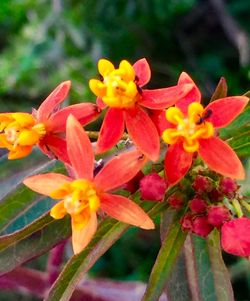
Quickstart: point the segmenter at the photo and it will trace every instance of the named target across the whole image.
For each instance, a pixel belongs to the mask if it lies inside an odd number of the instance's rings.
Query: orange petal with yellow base
[[[64,175],[55,173],[48,173],[46,174],[42,174],[29,177],[24,180],[23,183],[28,187],[34,191],[43,195],[49,196],[52,192],[58,189],[63,185],[72,181],[72,179]]]
[[[69,115],[72,114],[80,123],[83,126],[87,124],[95,119],[100,115],[100,111],[101,111],[95,104],[89,103],[80,103],[78,104],[72,105],[64,108],[60,110],[54,114],[49,118],[48,126],[46,128],[50,131],[54,133],[63,132],[65,132],[66,128],[66,122]]]
[[[207,139],[200,139],[199,142],[200,146],[198,152],[202,158],[209,168],[225,176],[235,179],[245,179],[245,173],[244,169],[240,160],[230,146],[223,141],[217,137],[212,137]]]
[[[71,164],[76,174],[76,178],[81,178],[89,180],[93,180],[94,158],[94,154],[91,143],[86,133],[80,124],[73,115],[70,115],[67,120],[66,131],[66,135],[68,155],[70,159]]]
[[[94,180],[94,184],[99,189],[104,191],[108,191],[119,187],[127,182],[135,176],[143,166],[146,162],[146,158],[140,152],[136,150],[137,151],[131,151],[117,156],[107,163],[96,176]]]
[[[92,213],[89,220],[85,226],[81,229],[80,229],[75,225],[73,221],[72,222],[72,240],[73,250],[74,254],[77,254],[81,252],[88,244],[94,235],[96,231],[98,223],[96,213]]]
[[[138,79],[136,82],[138,86],[142,87],[142,86],[146,85],[149,81],[151,77],[151,71],[148,63],[146,59],[144,58],[143,58],[139,60],[135,62],[135,63],[133,66],[134,69],[137,77]]]
[[[102,153],[110,149],[116,144],[118,143],[124,132],[125,126],[124,122],[123,109],[115,108],[109,108],[104,118],[102,125],[97,143],[96,149],[96,153]]]
[[[182,144],[183,143],[177,143],[170,146],[169,147],[167,151],[164,164],[165,166],[165,172],[167,184],[172,185],[170,186],[174,185],[180,181],[185,175],[188,171],[192,163],[193,153],[189,153],[184,150]]]
[[[153,222],[149,216],[136,204],[129,199],[125,197],[118,195],[112,195],[104,192],[101,196],[101,209],[109,215],[114,218],[125,223],[133,225],[145,229],[154,229],[155,227]]]
[[[224,127],[230,124],[244,109],[248,103],[249,99],[248,97],[244,96],[235,96],[233,97],[228,97],[216,100],[212,102],[206,107],[206,111],[211,110],[212,112],[211,116],[206,120],[210,122],[211,122],[215,128],[219,128]]]
[[[71,82],[69,81],[65,81],[58,85],[51,93],[42,103],[38,109],[37,112],[37,117],[40,123],[48,119],[49,115],[53,113],[54,109],[64,100],[65,100],[68,95],[69,90],[71,86]]]
[[[187,112],[188,106],[193,102],[199,102],[200,104],[201,98],[201,93],[199,89],[196,85],[192,79],[186,72],[182,72],[180,76],[178,81],[178,85],[189,84],[191,84],[193,87],[183,98],[176,103],[176,105],[185,115]]]
[[[133,109],[129,109],[125,110],[125,121],[128,132],[130,136],[140,151],[153,161],[157,161],[159,157],[160,147],[160,140],[157,129],[152,121],[146,112],[138,106]]]

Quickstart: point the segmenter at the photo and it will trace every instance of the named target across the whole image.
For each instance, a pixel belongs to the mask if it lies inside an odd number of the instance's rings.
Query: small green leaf
[[[29,260],[48,251],[61,241],[67,238],[71,235],[70,219],[68,215],[66,218],[60,220],[56,220],[52,218],[48,213],[23,229],[12,234],[0,237],[0,275],[4,274],[14,269]]]
[[[219,82],[211,98],[210,102],[211,102],[217,99],[223,98],[227,96],[227,85],[226,81],[224,77],[221,77]]]
[[[162,246],[159,252],[154,266],[151,273],[146,291],[142,300],[145,301],[157,301],[162,293],[165,286],[170,276],[175,263],[185,241],[187,234],[182,231],[179,221],[180,216],[178,214],[176,217],[168,228],[168,231],[162,243]]]

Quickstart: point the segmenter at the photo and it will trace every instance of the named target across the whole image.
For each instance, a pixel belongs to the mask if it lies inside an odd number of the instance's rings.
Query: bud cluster
[[[239,214],[240,203],[241,197],[238,191],[240,186],[237,185],[236,181],[230,178],[221,176],[205,169],[194,173],[191,177],[191,182],[185,183],[182,188],[182,192],[177,192],[171,195],[168,199],[168,204],[177,210],[179,210],[186,205],[187,209],[180,221],[183,230],[190,231],[202,237],[206,237],[215,228],[220,229],[224,223],[234,218],[234,216],[238,217],[242,217],[242,210]],[[189,188],[184,190],[184,186],[189,186]]]

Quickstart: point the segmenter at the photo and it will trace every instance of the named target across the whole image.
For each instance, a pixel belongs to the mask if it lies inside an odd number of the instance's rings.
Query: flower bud
[[[200,175],[198,175],[195,179],[192,185],[193,188],[196,192],[197,193],[210,192],[213,188],[211,180],[207,177]]]
[[[213,226],[218,228],[222,226],[224,222],[228,221],[230,218],[230,213],[228,209],[224,206],[223,206],[217,205],[219,206],[212,206],[208,208],[208,220],[209,224],[213,225]]]
[[[199,216],[194,219],[193,224],[192,232],[193,232],[198,235],[202,237],[207,237],[212,230],[213,230],[213,226],[212,225],[208,223],[208,219],[207,216]]]
[[[167,187],[165,180],[160,176],[156,173],[152,173],[150,174],[145,176],[141,179],[140,184],[141,198],[145,200],[157,201],[161,201],[163,198],[165,194]]]
[[[236,182],[236,181],[230,178],[222,178],[220,182],[219,187],[220,191],[224,193],[227,197],[231,199],[231,197],[232,199],[235,195],[236,190],[237,192],[238,186]]]
[[[189,202],[189,207],[192,212],[197,214],[204,213],[206,210],[207,206],[206,201],[198,197],[196,197]]]

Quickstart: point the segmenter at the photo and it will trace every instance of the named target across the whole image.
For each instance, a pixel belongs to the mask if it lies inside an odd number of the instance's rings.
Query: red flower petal
[[[65,139],[52,135],[47,135],[40,141],[39,146],[39,147],[42,151],[44,153],[49,157],[54,159],[55,158],[65,163],[71,164],[67,153],[67,145]]]
[[[165,109],[175,104],[181,99],[192,89],[193,85],[185,84],[183,85],[179,85],[171,87],[159,89],[151,90],[143,90],[139,104],[145,107],[152,109]]]
[[[54,114],[49,118],[48,127],[46,127],[46,130],[53,132],[65,132],[66,126],[66,122],[69,115],[72,114],[79,122],[82,126],[84,126],[98,117],[100,113],[100,109],[94,104],[90,103],[79,103],[81,104],[76,104],[71,106],[65,107],[66,108],[60,110]]]
[[[100,97],[97,97],[96,102],[97,106],[102,110],[106,108],[107,106],[102,100]]]
[[[193,153],[189,153],[185,152],[182,146],[182,143],[176,143],[178,144],[171,145],[168,149],[166,155],[164,165],[165,163],[165,173],[168,184],[173,185],[174,185],[180,181],[185,175],[188,171],[192,163],[192,161]]]
[[[96,231],[98,224],[96,213],[92,213],[92,214],[86,226],[84,226],[84,228],[79,230],[74,224],[72,221],[71,225],[72,223],[72,243],[74,254],[77,254],[81,252],[88,244],[92,238]]]
[[[245,174],[244,169],[239,159],[236,154],[231,148],[231,147],[219,138],[217,137],[213,137],[208,139],[199,139],[200,146],[198,152],[209,168],[223,175],[236,179],[245,179]]]
[[[124,121],[123,110],[121,109],[113,108],[109,108],[104,118],[97,143],[96,149],[96,153],[101,153],[106,151],[113,147],[114,145],[118,143],[124,132],[125,125]]]
[[[201,100],[201,94],[199,89],[191,78],[187,73],[183,72],[182,72],[180,76],[178,81],[178,85],[183,84],[192,84],[193,86],[193,87],[190,92],[183,97],[176,105],[177,107],[181,109],[184,114],[188,113],[187,112],[188,105],[192,103],[193,102],[200,102]]]
[[[106,191],[114,189],[122,185],[127,182],[134,177],[143,166],[146,160],[144,156],[143,157],[139,151],[135,150],[135,151],[128,152],[117,156],[107,163],[95,177],[94,181],[97,187],[102,190]]]
[[[168,128],[173,128],[177,126],[169,122],[166,118],[166,111],[164,110],[152,110],[149,115],[151,119],[155,125],[158,131],[160,137],[163,133],[165,129],[166,130]]]
[[[243,111],[249,100],[248,97],[242,96],[236,96],[234,97],[228,97],[216,100],[210,103],[206,108],[207,111],[208,109],[212,110],[212,112],[211,116],[206,120],[209,121],[213,123],[214,127],[219,128],[227,126],[229,124]]]
[[[124,111],[125,115],[125,121],[128,132],[130,136],[140,151],[153,161],[157,161],[159,157],[160,147],[160,141],[158,133],[156,128],[154,124],[147,114],[147,113],[138,107],[133,108],[135,109],[128,109]]]
[[[71,85],[71,81],[65,81],[58,85],[52,92],[42,103],[38,109],[37,112],[37,117],[40,122],[46,121],[46,120],[56,107],[57,106],[67,97]]]
[[[59,188],[64,184],[72,182],[72,179],[64,175],[55,173],[49,173],[45,174],[41,174],[29,177],[24,180],[23,183],[32,190],[43,195],[49,196],[52,191],[54,191]]]
[[[93,176],[94,162],[94,153],[89,139],[86,133],[77,120],[71,114],[67,120],[66,136],[67,144],[68,155],[72,166],[75,171],[77,176],[84,179],[92,180]]]
[[[250,256],[250,219],[245,217],[241,217],[243,218],[238,218],[225,223],[222,227],[221,232],[221,240],[222,248],[227,252],[231,254],[233,254],[237,256],[241,256],[245,257]]]
[[[129,199],[125,197],[117,195],[112,195],[104,192],[101,196],[101,209],[109,215],[114,218],[125,223],[140,227],[144,229],[154,229],[154,224],[150,217],[136,204]]]
[[[134,68],[137,78],[138,76],[138,79],[137,83],[140,87],[146,85],[149,81],[151,77],[151,71],[148,63],[146,59],[144,58],[139,60],[133,65],[133,69]]]

